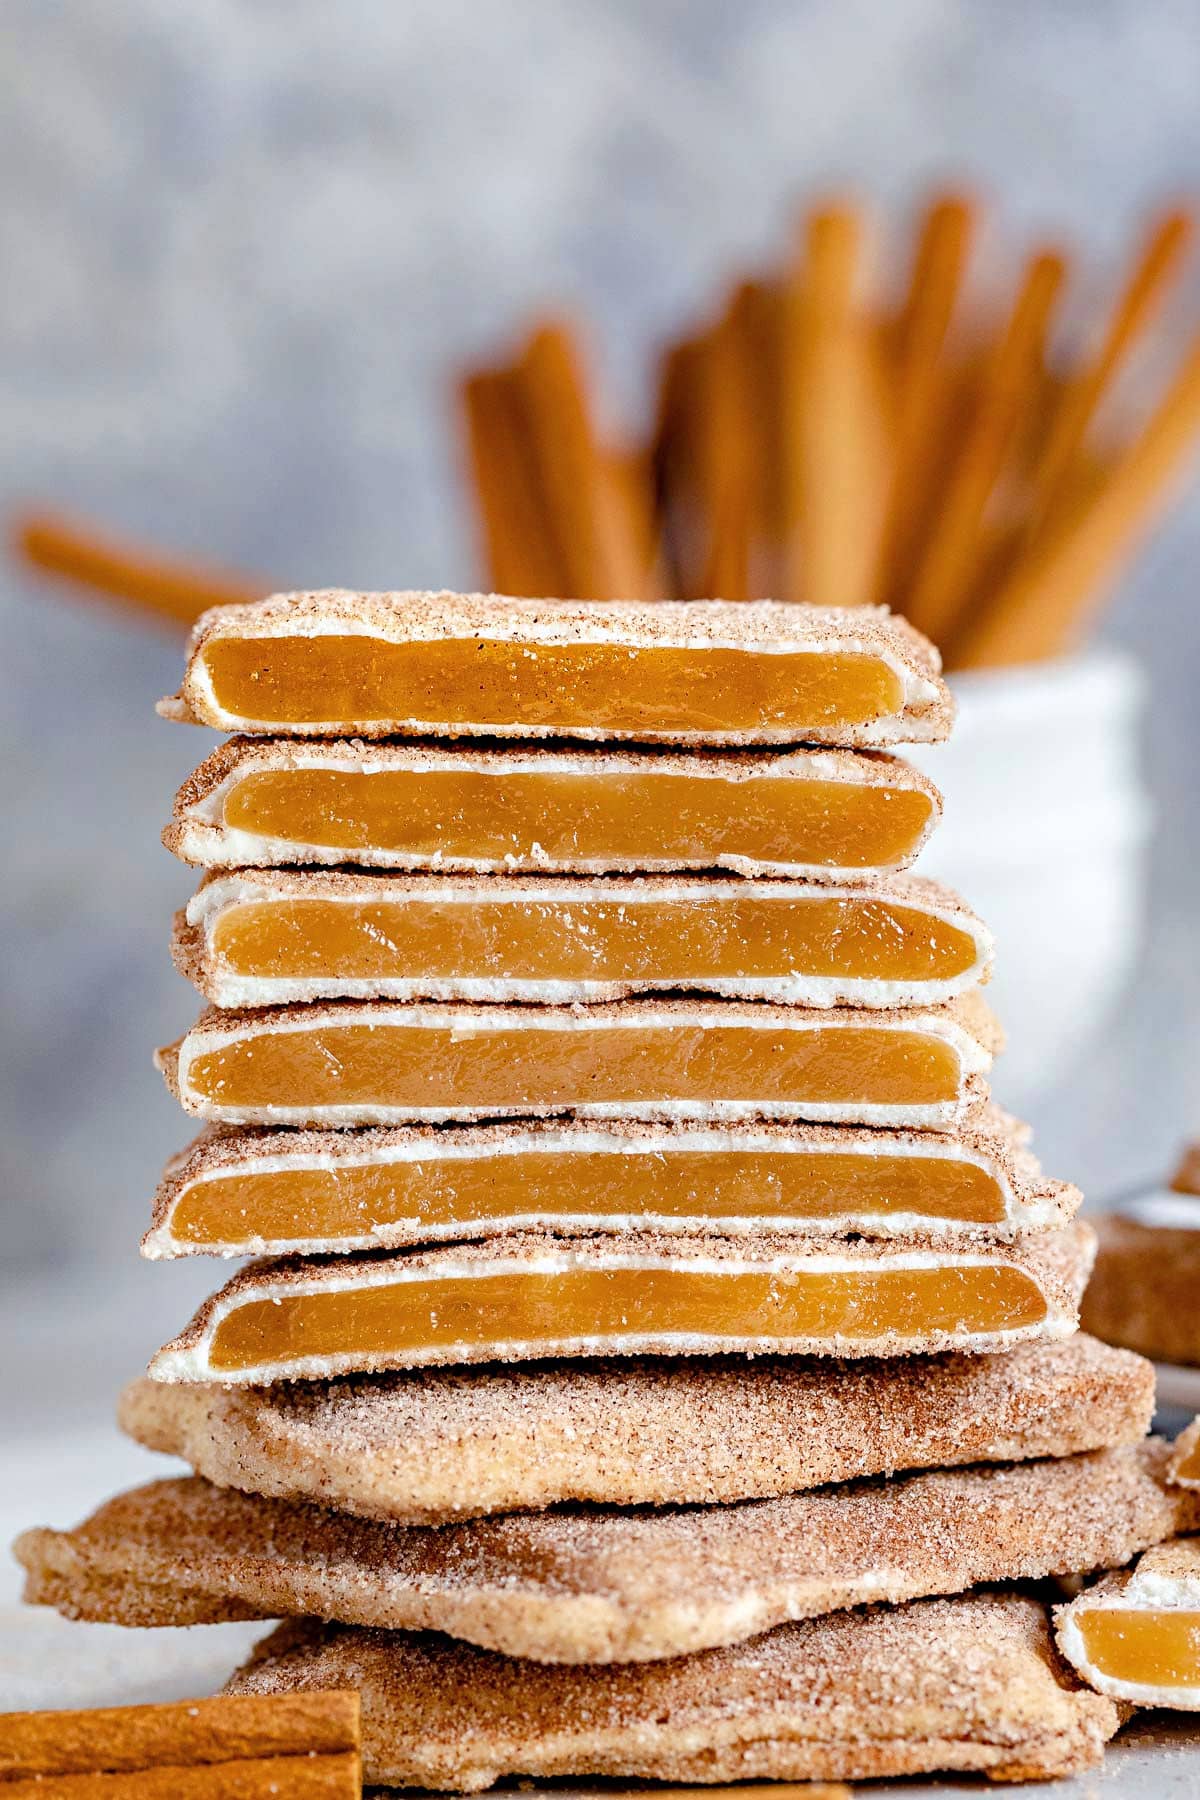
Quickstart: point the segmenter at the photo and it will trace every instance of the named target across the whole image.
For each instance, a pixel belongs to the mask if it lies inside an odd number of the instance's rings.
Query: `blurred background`
[[[126,536],[284,585],[463,586],[486,577],[455,389],[464,368],[495,356],[546,311],[582,317],[604,410],[633,430],[648,426],[656,356],[746,270],[779,258],[806,195],[851,186],[890,219],[903,247],[930,186],[964,183],[989,203],[1009,284],[1032,243],[1048,232],[1072,248],[1071,308],[1105,310],[1151,212],[1200,188],[1200,5],[1189,0],[747,1],[409,0],[402,6],[306,1],[9,0],[0,17],[1,509],[61,505]],[[148,1060],[197,1010],[166,956],[170,914],[195,882],[157,843],[176,785],[210,747],[209,736],[156,721],[152,702],[177,684],[182,641],[166,626],[44,584],[12,559],[0,575],[6,864],[0,1215],[11,1296],[40,1296],[49,1265],[74,1262],[84,1291],[108,1296],[145,1352],[180,1319],[211,1271],[139,1271],[135,1250],[161,1164],[188,1133]],[[999,959],[1023,957],[1045,1028],[1079,1019],[1091,1035],[995,1087],[1034,1120],[1043,1163],[1101,1200],[1166,1171],[1182,1138],[1200,1128],[1200,957],[1197,953],[1200,489],[1194,484],[1126,575],[1099,623],[1099,642],[1132,655],[1151,683],[1143,717],[1127,663],[1099,665],[1119,691],[1081,702],[1081,847],[1028,812],[1029,773],[1071,754],[1017,704],[967,824],[1044,918],[1040,963],[998,915]],[[1157,334],[1165,364],[1179,360],[1200,315],[1200,281],[1189,271]],[[1127,831],[1109,846],[1085,790],[1119,780],[1128,791]],[[1072,907],[1110,892],[1109,933],[1082,958]],[[1142,786],[1156,820],[1142,865]],[[24,1352],[54,1348],[24,1317]],[[1118,772],[1104,761],[1108,731],[1121,737]],[[1140,774],[1124,740],[1136,722]]]

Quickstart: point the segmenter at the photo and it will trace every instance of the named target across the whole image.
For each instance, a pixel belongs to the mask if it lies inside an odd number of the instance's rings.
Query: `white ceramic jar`
[[[904,752],[939,784],[945,796],[945,816],[918,867],[955,887],[997,935],[996,971],[988,994],[1010,1042],[996,1075],[996,1095],[1018,1111],[1032,1105],[1085,1052],[1120,1000],[1138,957],[1144,919],[1150,804],[1140,773],[1140,730],[1146,697],[1144,677],[1135,659],[1115,650],[1099,650],[1062,662],[952,677],[960,713],[949,744]]]

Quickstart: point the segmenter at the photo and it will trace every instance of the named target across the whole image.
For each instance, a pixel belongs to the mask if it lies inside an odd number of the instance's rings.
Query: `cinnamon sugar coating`
[[[144,1446],[180,1458],[218,1485],[279,1497],[307,1500],[363,1516],[415,1525],[578,1500],[621,1505],[708,1504],[775,1495],[899,1470],[1072,1454],[1136,1441],[1148,1431],[1155,1391],[1151,1364],[1080,1334],[1059,1344],[1021,1346],[1001,1355],[932,1357],[846,1362],[788,1359],[586,1362],[426,1371],[249,1388],[134,1381],[121,1396],[120,1426]]]
[[[1096,1337],[1130,1348],[1156,1360],[1188,1365],[1200,1365],[1200,1223],[1194,1229],[1144,1224],[1138,1220],[1113,1214],[1095,1220],[1098,1241],[1096,1264],[1082,1302],[1082,1323]]]
[[[195,1477],[157,1482],[115,1497],[73,1532],[35,1531],[19,1539],[15,1553],[27,1571],[26,1600],[56,1605],[64,1614],[119,1623],[182,1624],[249,1616],[312,1616],[389,1629],[434,1630],[514,1656],[543,1662],[596,1663],[656,1660],[754,1636],[783,1622],[862,1604],[960,1592],[977,1584],[1078,1573],[1122,1564],[1146,1547],[1200,1522],[1200,1499],[1164,1484],[1167,1445],[1154,1441],[1060,1460],[920,1473],[729,1506],[649,1511],[552,1511],[397,1531],[393,1526],[215,1487]]]
[[[522,1664],[440,1638],[364,1631],[303,1621],[277,1629],[228,1683],[229,1692],[260,1693],[355,1687],[362,1696],[364,1773],[368,1781],[475,1793],[507,1777],[597,1777],[708,1783],[755,1780],[854,1780],[942,1771],[977,1772],[1002,1780],[1050,1779],[1091,1768],[1121,1720],[1114,1703],[1082,1687],[1055,1651],[1044,1606],[1030,1598],[980,1594],[842,1614],[785,1626],[748,1644],[655,1664],[574,1668]]]
[[[203,666],[204,649],[217,639],[255,639],[349,633],[391,644],[452,637],[539,645],[607,642],[632,648],[729,646],[748,650],[866,653],[884,658],[900,675],[906,695],[898,712],[856,725],[815,726],[801,734],[805,740],[852,747],[941,740],[949,735],[955,711],[936,649],[904,619],[881,607],[821,608],[772,602],[596,602],[411,591],[371,593],[334,589],[274,595],[252,604],[221,606],[202,615],[191,632],[181,693],[159,703],[162,717],[259,735],[318,736],[350,734],[368,737],[498,735],[497,729],[410,718],[320,721],[297,725],[230,715],[214,702]],[[612,732],[611,737],[668,743],[706,742],[713,734],[701,731]],[[720,741],[729,745],[787,741],[787,734],[766,727],[720,733]],[[564,735],[586,740],[606,737],[603,730],[583,728]],[[527,726],[503,734],[533,738],[555,734]]]

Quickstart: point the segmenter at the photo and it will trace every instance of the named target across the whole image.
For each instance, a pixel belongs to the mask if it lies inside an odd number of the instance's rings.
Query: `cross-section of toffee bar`
[[[939,1007],[896,1010],[816,1009],[704,999],[646,999],[573,1007],[365,1002],[308,1003],[246,1013],[209,1009],[183,1039],[158,1053],[158,1066],[187,1113],[222,1123],[345,1126],[482,1121],[490,1118],[567,1116],[588,1119],[800,1120],[895,1127],[944,1128],[963,1122],[987,1097],[986,1078],[1002,1040],[997,1022],[977,990]]]
[[[1102,1693],[1122,1701],[1148,1707],[1200,1712],[1200,1537],[1182,1537],[1145,1551],[1134,1568],[1109,1575],[1056,1612],[1057,1639],[1064,1655],[1085,1681]]]
[[[928,879],[901,875],[847,886],[702,877],[445,877],[282,871],[208,874],[176,923],[173,951],[180,970],[218,1007],[256,1007],[337,997],[565,1003],[613,1000],[637,994],[681,991],[815,1007],[912,1008],[945,1002],[989,979],[992,935],[955,894]]]
[[[14,1549],[27,1574],[25,1600],[55,1606],[67,1616],[134,1626],[183,1626],[248,1617],[311,1616],[377,1628],[436,1631],[522,1659],[581,1664],[658,1660],[756,1636],[787,1621],[870,1603],[962,1592],[973,1586],[1112,1568],[1200,1521],[1200,1501],[1162,1482],[1167,1444],[1153,1439],[1146,1444],[1055,1461],[921,1473],[710,1509],[562,1510],[408,1529],[216,1487],[194,1476],[162,1481],[116,1496],[73,1531],[26,1531]]]
[[[940,817],[940,798],[929,779],[904,762],[882,753],[802,749],[788,752],[616,750],[576,747],[491,749],[469,745],[233,739],[208,758],[181,789],[163,842],[184,861],[211,867],[343,864],[408,871],[594,874],[722,869],[744,874],[839,880],[906,868],[920,851]]]
[[[149,1370],[157,1380],[247,1382],[482,1361],[517,1361],[556,1355],[775,1353],[847,1356],[904,1355],[953,1349],[995,1350],[1033,1339],[1058,1339],[1072,1334],[1095,1243],[1089,1228],[1080,1225],[1030,1234],[1015,1244],[953,1249],[927,1236],[875,1244],[858,1238],[807,1241],[777,1236],[689,1239],[631,1232],[575,1241],[537,1233],[428,1250],[310,1260],[286,1258],[248,1266],[205,1304],[184,1333],[158,1353]]]
[[[941,1771],[973,1772],[1010,1780],[1055,1779],[1094,1766],[1123,1716],[1114,1702],[1085,1688],[1056,1653],[1045,1607],[1014,1594],[978,1594],[831,1615],[782,1627],[753,1642],[659,1663],[576,1668],[522,1663],[442,1638],[305,1623],[280,1627],[230,1682],[228,1691],[258,1693],[353,1687],[362,1695],[364,1774],[371,1782],[476,1793],[508,1777],[593,1777],[680,1782],[853,1780]]]
[[[689,1234],[791,1233],[807,1237],[852,1233],[879,1239],[925,1232],[952,1240],[1001,1239],[1066,1223],[1081,1203],[1077,1188],[1045,1178],[1017,1122],[990,1108],[972,1126],[951,1134],[824,1126],[593,1123],[587,1121],[298,1132],[208,1132],[167,1168],[142,1251],[152,1259],[202,1253],[226,1256],[342,1253],[549,1230],[562,1236],[640,1230]]]
[[[222,607],[202,616],[192,635],[181,693],[159,707],[169,717],[252,734],[568,738],[689,745],[825,744],[856,746],[939,740],[949,733],[954,710],[933,646],[903,621],[878,608],[823,609],[766,602],[592,603],[433,593],[365,594],[336,590],[275,596],[253,605]]]

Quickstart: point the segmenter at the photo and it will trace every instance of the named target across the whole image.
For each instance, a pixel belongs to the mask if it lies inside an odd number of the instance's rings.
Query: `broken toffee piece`
[[[581,1007],[353,1002],[311,1003],[249,1013],[208,1010],[183,1039],[158,1054],[159,1067],[187,1113],[213,1121],[254,1124],[354,1126],[564,1115],[587,1119],[789,1120],[925,1128],[950,1127],[977,1109],[986,1095],[986,1076],[1002,1037],[982,995],[975,991],[937,1008],[870,1012],[710,1000],[645,999]]]
[[[331,591],[276,595],[255,604],[220,607],[202,616],[192,634],[181,693],[159,707],[165,716],[252,734],[336,736],[554,737],[705,746],[817,743],[856,746],[939,740],[948,735],[954,711],[935,650],[920,634],[882,608],[821,609],[769,602],[605,603],[408,592],[374,594]]]
[[[142,1253],[152,1258],[199,1254],[228,1256],[344,1253],[543,1230],[567,1236],[632,1230],[694,1234],[786,1233],[884,1238],[923,1232],[954,1239],[1003,1238],[1066,1223],[1081,1202],[1078,1190],[1045,1178],[1014,1122],[992,1108],[954,1135],[820,1126],[596,1123],[587,1121],[400,1128],[346,1132],[247,1131],[205,1135],[170,1166],[159,1189]]]
[[[1195,1489],[1200,1487],[1200,1419],[1194,1419],[1190,1425],[1176,1438],[1170,1472],[1170,1480],[1181,1486]]]
[[[1200,1314],[1195,1301],[1200,1288],[1200,1212],[1195,1225],[1148,1223],[1143,1217],[1113,1213],[1095,1220],[1098,1242],[1096,1265],[1083,1302],[1084,1327],[1107,1342],[1123,1345],[1157,1361],[1200,1366]],[[1180,1198],[1171,1207],[1188,1212],[1192,1203]]]
[[[400,1786],[476,1793],[506,1778],[607,1777],[643,1781],[851,1780],[953,1770],[1012,1780],[1060,1777],[1094,1766],[1121,1719],[1117,1705],[1081,1685],[1056,1653],[1045,1607],[1024,1595],[983,1593],[833,1614],[780,1627],[765,1637],[664,1662],[584,1667],[522,1663],[440,1637],[372,1631],[303,1621],[283,1626],[262,1643],[226,1691],[261,1694],[353,1686],[362,1694],[365,1779]]]
[[[755,1354],[899,1355],[955,1349],[994,1350],[1032,1339],[1057,1339],[1073,1333],[1094,1244],[1090,1229],[1078,1224],[985,1248],[949,1248],[929,1236],[874,1244],[860,1239],[810,1241],[778,1236],[684,1239],[631,1232],[574,1241],[535,1233],[423,1251],[251,1264],[204,1304],[186,1331],[156,1355],[149,1370],[157,1380],[247,1382],[552,1356]]]
[[[880,1359],[720,1358],[567,1361],[412,1371],[260,1387],[134,1381],[121,1396],[121,1429],[152,1450],[179,1458],[220,1486],[326,1505],[360,1516],[414,1525],[580,1501],[624,1506],[705,1505],[771,1496],[902,1470],[1056,1457],[1137,1442],[1148,1432],[1154,1400],[1154,1368],[1141,1358],[1077,1334],[1060,1342],[1028,1343],[998,1355],[949,1354]]]
[[[636,994],[681,991],[813,1007],[910,1008],[945,1002],[988,980],[992,934],[952,892],[928,879],[901,875],[847,886],[701,877],[447,877],[280,871],[209,874],[176,922],[173,954],[180,970],[218,1007],[257,1007],[336,997],[561,1003],[613,1000]]]
[[[1190,1711],[1200,1710],[1200,1537],[1181,1537],[1144,1552],[1134,1569],[1109,1575],[1056,1612],[1057,1637],[1062,1653],[1087,1683],[1105,1695],[1139,1705]]]
[[[788,752],[609,750],[578,747],[490,749],[459,745],[241,739],[224,744],[184,783],[163,842],[184,861],[211,867],[344,864],[407,871],[591,874],[721,869],[743,874],[838,880],[906,868],[925,844],[940,814],[940,798],[929,779],[899,759],[877,753],[803,749]]]

